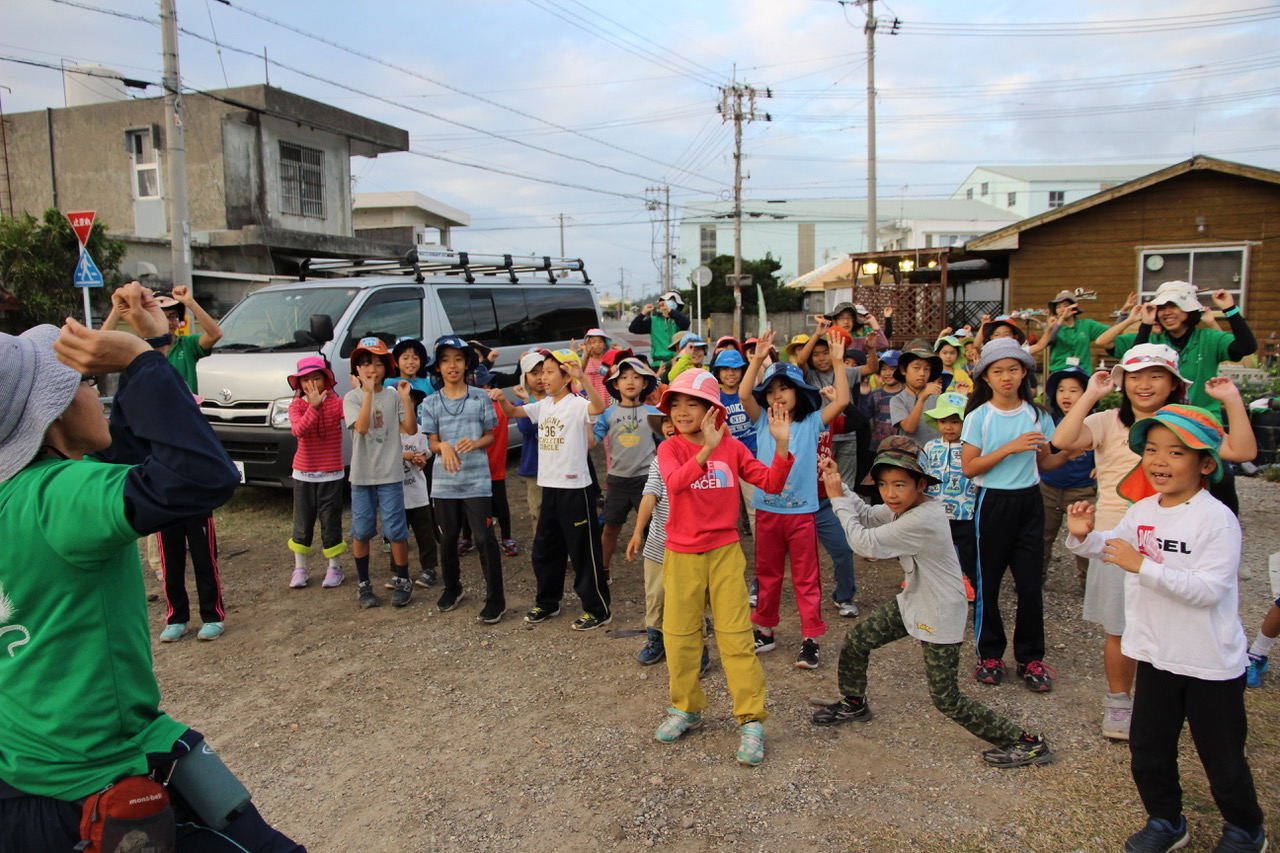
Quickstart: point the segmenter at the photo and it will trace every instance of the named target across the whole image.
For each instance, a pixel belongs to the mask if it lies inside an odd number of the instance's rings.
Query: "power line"
[[[1212,27],[1233,26],[1264,21],[1280,17],[1280,8],[1270,6],[1241,10],[1181,16],[1171,16],[1161,19],[1120,19],[1086,22],[1052,22],[1003,24],[959,22],[900,23],[903,34],[927,36],[993,36],[1056,37],[1113,35],[1129,35],[1204,29]]]

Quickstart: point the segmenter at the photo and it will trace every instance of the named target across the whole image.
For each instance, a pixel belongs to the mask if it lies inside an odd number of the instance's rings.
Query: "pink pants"
[[[763,628],[775,628],[779,623],[779,605],[787,555],[790,555],[792,582],[800,617],[802,634],[807,638],[816,638],[826,634],[826,626],[821,614],[821,583],[816,526],[813,514],[781,514],[757,509],[756,518],[756,579],[758,583],[758,607],[752,615],[752,622]]]

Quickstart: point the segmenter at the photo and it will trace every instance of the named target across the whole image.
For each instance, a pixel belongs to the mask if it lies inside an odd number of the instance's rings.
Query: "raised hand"
[[[843,495],[843,485],[836,462],[828,457],[820,457],[819,462],[819,471],[827,497],[837,497]]]
[[[189,307],[195,302],[190,287],[185,285],[174,286],[171,292],[172,297],[179,302]]]
[[[791,413],[782,408],[780,404],[776,404],[768,410],[768,422],[770,434],[774,439],[776,444],[780,444],[785,441],[789,442],[791,429]]]
[[[1218,289],[1211,294],[1211,299],[1214,305],[1220,310],[1225,311],[1229,309],[1235,305],[1234,297],[1224,289]]]
[[[1087,501],[1079,501],[1067,506],[1067,523],[1069,532],[1081,540],[1094,530],[1095,506]]]
[[[1218,376],[1207,380],[1205,384],[1205,391],[1212,398],[1224,404],[1230,401],[1241,399],[1240,390],[1230,378],[1223,376]]]
[[[122,372],[137,356],[152,350],[144,340],[125,332],[92,330],[72,318],[67,318],[59,336],[55,341],[53,347],[58,359],[82,375]]]
[[[704,440],[704,444],[708,449],[713,450],[717,447],[723,437],[725,428],[723,425],[717,427],[718,410],[712,406],[705,414],[701,426],[701,430]]]
[[[1092,393],[1096,399],[1101,397],[1116,389],[1116,385],[1112,378],[1111,372],[1107,370],[1098,370],[1091,376],[1086,389],[1086,393]]]

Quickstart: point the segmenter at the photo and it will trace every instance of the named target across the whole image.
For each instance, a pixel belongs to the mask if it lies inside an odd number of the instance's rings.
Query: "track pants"
[[[939,644],[921,642],[930,697],[938,710],[976,736],[999,747],[1010,746],[1022,735],[1021,728],[983,704],[961,693],[958,682],[960,644]],[[847,632],[840,654],[838,670],[841,695],[866,699],[867,672],[871,651],[910,636],[903,621],[897,599],[892,598]]]
[[[341,520],[343,508],[343,493],[346,485],[343,479],[322,482],[293,481],[294,493],[294,515],[293,534],[289,544],[291,550],[304,554],[311,553],[316,519],[320,522],[322,549],[325,557],[337,556],[346,550]]]
[[[734,542],[700,554],[664,552],[663,581],[665,601],[662,629],[669,676],[671,706],[687,713],[702,712],[708,705],[699,676],[703,648],[704,612],[710,606],[721,663],[733,705],[733,713],[739,724],[766,720],[764,672],[755,651],[744,573],[746,562],[739,543]]]
[[[490,514],[491,502],[487,496],[461,499],[435,499],[434,514],[440,528],[442,545],[440,555],[441,576],[444,593],[460,593],[463,589],[460,572],[460,561],[456,546],[464,518],[471,524],[486,586],[486,608],[505,610],[505,597],[500,556]]]
[[[166,624],[184,624],[190,621],[189,600],[185,585],[186,554],[189,549],[196,586],[201,620],[205,623],[226,621],[217,562],[217,544],[213,517],[209,516],[184,519],[162,529],[157,535],[164,574],[164,589],[166,600]]]
[[[1130,741],[1131,772],[1148,815],[1174,821],[1182,814],[1182,790],[1179,779],[1178,743],[1185,720],[1209,782],[1211,793],[1225,821],[1245,830],[1254,831],[1264,822],[1246,755],[1247,719],[1244,702],[1245,675],[1228,681],[1210,681],[1169,673],[1140,660],[1137,667]]]
[[[751,620],[762,628],[775,628],[779,623],[779,605],[788,554],[790,558],[792,581],[804,638],[816,638],[826,634],[826,625],[821,615],[821,581],[817,549],[818,544],[815,519],[813,513],[785,514],[756,510],[756,579],[758,583],[758,606]]]
[[[1045,650],[1042,586],[1042,569],[1044,517],[1043,502],[1039,485],[1014,490],[984,489],[980,491],[977,508],[978,583],[976,587],[975,621],[977,633],[977,654],[979,659],[1002,659],[1008,645],[999,605],[1000,586],[1006,570],[1012,573],[1017,599],[1014,636],[1014,654],[1017,662],[1023,664],[1043,659]]]
[[[531,561],[536,581],[536,606],[552,611],[558,610],[563,594],[567,564],[571,559],[575,574],[574,588],[585,612],[602,618],[611,615],[609,588],[604,574],[602,548],[595,504],[597,490],[592,488],[572,489],[544,487],[531,554]]]

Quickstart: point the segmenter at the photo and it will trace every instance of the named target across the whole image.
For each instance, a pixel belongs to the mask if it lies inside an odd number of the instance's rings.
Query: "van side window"
[[[438,292],[444,313],[456,334],[468,340],[477,340],[489,346],[518,347],[558,340],[578,339],[598,322],[591,292],[587,287],[512,287],[496,286],[477,288],[440,288]]]
[[[445,317],[449,322],[452,333],[466,340],[475,340],[490,346],[499,344],[497,333],[498,323],[496,317],[491,288],[478,287],[438,288],[438,293]]]
[[[389,288],[374,292],[360,309],[350,326],[339,352],[341,357],[348,358],[360,339],[369,336],[375,336],[381,339],[390,347],[399,339],[407,337],[421,338],[423,333],[422,291],[417,288]]]
[[[529,343],[570,339],[581,340],[587,330],[597,325],[598,321],[591,288],[580,287],[549,287],[524,290],[529,310],[527,329],[527,339]]]

